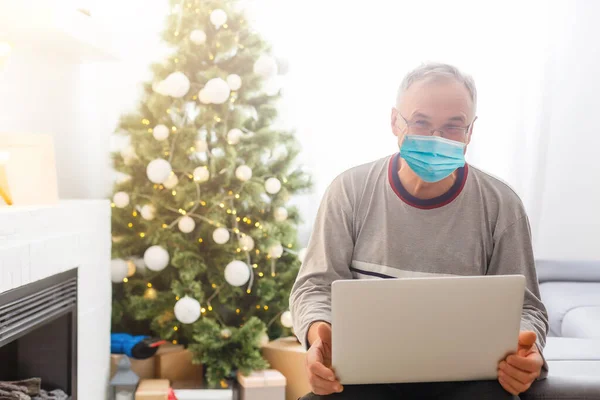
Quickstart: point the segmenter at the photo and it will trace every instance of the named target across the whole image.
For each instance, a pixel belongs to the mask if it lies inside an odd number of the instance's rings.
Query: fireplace
[[[41,378],[43,389],[48,390],[60,389],[70,395],[72,399],[77,400],[77,268],[1,293],[0,297],[0,381],[13,381],[36,377]]]

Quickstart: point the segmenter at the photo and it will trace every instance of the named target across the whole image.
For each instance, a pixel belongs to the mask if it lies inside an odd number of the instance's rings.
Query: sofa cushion
[[[579,338],[600,338],[600,306],[585,307],[579,307],[572,309],[565,314],[562,324],[562,335],[566,337]]]
[[[548,337],[546,343],[543,353],[544,357],[549,363],[552,361],[598,361],[600,364],[600,339],[566,338],[568,337]]]
[[[595,283],[589,282],[547,282],[540,285],[541,298],[547,309],[549,319],[551,336],[562,336],[562,325],[564,317],[570,310],[584,306],[600,306],[600,282]]]

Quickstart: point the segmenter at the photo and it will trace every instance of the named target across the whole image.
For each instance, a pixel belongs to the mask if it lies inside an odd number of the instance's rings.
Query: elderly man
[[[515,398],[530,387],[533,381],[545,376],[547,368],[541,354],[548,327],[546,310],[540,300],[527,215],[520,199],[507,185],[465,162],[464,155],[471,138],[476,117],[476,90],[473,80],[452,66],[444,64],[425,64],[409,73],[404,79],[398,93],[397,104],[391,113],[391,130],[398,139],[399,153],[345,171],[331,183],[321,203],[305,259],[291,294],[290,301],[296,335],[308,347],[307,368],[312,391],[305,399],[380,399],[393,398],[496,399]],[[509,356],[498,365],[498,381],[490,381],[341,386],[331,368],[331,282],[341,279],[395,278],[433,276],[437,274],[477,275],[522,274],[527,278],[517,353]]]

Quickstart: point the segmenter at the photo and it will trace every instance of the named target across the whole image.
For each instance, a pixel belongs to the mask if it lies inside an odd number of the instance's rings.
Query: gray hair
[[[477,104],[477,92],[473,78],[468,75],[463,73],[457,68],[451,65],[442,63],[425,63],[414,69],[405,76],[401,84],[397,94],[397,105],[399,105],[402,96],[409,87],[416,82],[424,80],[446,79],[449,78],[453,79],[465,85],[470,94],[473,105],[473,111],[475,115]]]

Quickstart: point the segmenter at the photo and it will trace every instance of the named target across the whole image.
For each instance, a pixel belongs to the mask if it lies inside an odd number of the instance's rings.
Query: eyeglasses
[[[399,113],[397,114],[404,120],[407,127],[407,134],[411,135],[428,136],[433,136],[435,132],[439,132],[441,137],[455,141],[464,142],[471,124],[467,125],[466,127],[449,124],[439,129],[432,128],[432,126],[430,122],[426,120],[420,119],[413,121],[409,121]]]

